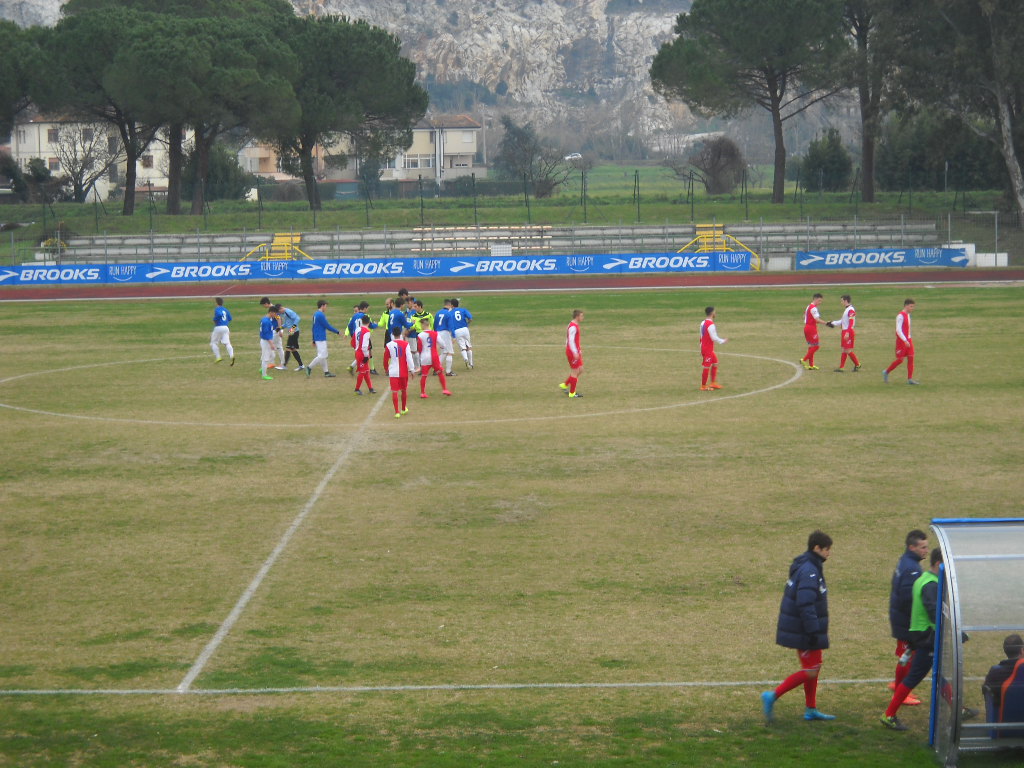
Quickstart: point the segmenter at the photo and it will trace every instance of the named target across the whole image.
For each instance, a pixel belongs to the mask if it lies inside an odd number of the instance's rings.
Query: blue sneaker
[[[806,708],[804,716],[804,719],[810,721],[826,721],[835,720],[836,716],[823,713],[814,708]]]
[[[771,722],[773,719],[773,707],[777,697],[776,696],[773,690],[763,692],[760,696],[763,710],[766,721]]]

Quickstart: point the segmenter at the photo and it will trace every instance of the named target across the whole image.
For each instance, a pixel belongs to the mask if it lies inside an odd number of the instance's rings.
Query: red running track
[[[750,287],[773,286],[848,285],[879,283],[925,284],[930,283],[979,283],[1024,281],[1024,268],[997,268],[993,269],[926,269],[910,271],[884,271],[699,273],[636,275],[581,275],[538,277],[478,277],[400,280],[395,278],[355,280],[281,281],[257,281],[151,284],[47,286],[0,286],[0,301],[95,299],[125,299],[268,295],[273,296],[390,294],[405,286],[418,292],[453,293],[476,291],[500,291],[620,289],[691,287]]]

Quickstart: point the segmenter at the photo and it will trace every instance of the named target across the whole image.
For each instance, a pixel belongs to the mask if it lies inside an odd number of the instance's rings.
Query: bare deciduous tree
[[[110,141],[106,123],[73,123],[62,125],[58,132],[58,141],[54,148],[62,170],[66,183],[70,185],[74,202],[85,202],[96,181],[106,173],[112,165],[123,160],[125,156],[121,142],[117,139]]]

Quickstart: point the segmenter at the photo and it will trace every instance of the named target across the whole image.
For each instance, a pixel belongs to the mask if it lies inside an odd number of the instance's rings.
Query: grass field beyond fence
[[[477,365],[468,371],[458,356],[447,399],[436,380],[395,420],[385,378],[375,377],[376,396],[353,397],[347,342],[331,336],[332,379],[281,370],[268,382],[258,376],[257,298],[228,298],[237,365],[214,364],[208,345],[212,300],[18,303],[8,307],[18,329],[6,336],[0,394],[6,449],[0,462],[0,617],[0,766],[800,766],[931,766],[925,706],[901,712],[912,731],[893,734],[878,725],[895,659],[887,621],[888,581],[907,531],[938,517],[1019,517],[1022,405],[1021,286],[827,287],[823,315],[838,319],[840,293],[853,293],[863,370],[838,374],[838,331],[824,329],[819,371],[802,371],[802,313],[812,289],[743,289],[467,294]],[[757,694],[795,671],[795,654],[774,644],[775,619],[787,567],[816,527],[836,539],[827,567],[832,625],[818,705],[837,721],[806,724],[799,689],[779,700],[775,726],[763,726]],[[917,387],[907,386],[902,368],[884,385],[880,371],[892,360],[894,319],[907,295],[916,299]],[[706,304],[717,305],[723,391],[700,392],[696,331]],[[574,307],[585,309],[583,398],[569,401],[556,385],[565,378],[564,328]],[[966,645],[968,676],[978,677],[1000,658],[1000,637],[979,634]],[[308,326],[317,296],[288,300],[304,318],[303,353],[310,360]],[[328,316],[340,328],[358,297],[332,295]],[[1019,757],[964,757],[966,766],[1019,764]],[[980,706],[980,680],[967,683],[967,703]]]

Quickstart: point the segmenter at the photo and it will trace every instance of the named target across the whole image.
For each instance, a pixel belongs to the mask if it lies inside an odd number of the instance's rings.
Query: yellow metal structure
[[[275,233],[273,240],[269,243],[262,243],[247,253],[240,261],[245,261],[255,254],[259,254],[257,261],[293,260],[299,258],[311,258],[298,247],[303,235],[289,232],[285,233]]]
[[[721,224],[696,224],[695,229],[695,237],[677,252],[719,252],[746,251],[752,254],[751,267],[755,270],[760,270],[761,264],[761,258],[759,254],[734,237],[725,233],[725,227]]]

